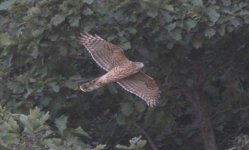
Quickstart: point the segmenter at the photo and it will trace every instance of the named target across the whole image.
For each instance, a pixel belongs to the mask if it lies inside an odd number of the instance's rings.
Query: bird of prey
[[[141,70],[145,65],[141,62],[134,62],[129,60],[125,55],[122,49],[115,45],[103,39],[97,35],[92,35],[87,33],[81,34],[80,39],[80,43],[86,48],[92,57],[95,62],[103,69],[108,72],[103,75],[85,83],[80,86],[80,89],[85,92],[89,92],[114,82],[118,83],[119,85],[127,91],[136,95],[142,99],[146,102],[148,106],[153,107],[158,104],[158,100],[160,96],[160,92],[159,88],[154,79],[142,72]]]

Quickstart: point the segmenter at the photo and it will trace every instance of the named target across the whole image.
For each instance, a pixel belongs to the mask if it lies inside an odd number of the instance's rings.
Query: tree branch
[[[149,143],[152,149],[153,150],[159,150],[156,146],[156,145],[145,130],[140,126],[136,123],[134,123],[134,126],[145,136]]]

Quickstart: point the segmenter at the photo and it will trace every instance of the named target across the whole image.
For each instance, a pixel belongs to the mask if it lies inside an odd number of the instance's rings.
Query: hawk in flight
[[[101,76],[83,84],[79,87],[82,91],[87,92],[97,89],[101,87],[115,82],[119,84],[123,88],[129,92],[134,94],[141,98],[146,102],[148,106],[153,107],[157,105],[159,96],[160,96],[160,92],[159,88],[155,82],[152,78],[141,71],[144,66],[143,62],[134,62],[129,60],[124,54],[123,50],[117,46],[103,39],[97,35],[92,35],[85,33],[86,34],[81,34],[80,39],[80,43],[85,46],[85,47],[91,55],[94,60],[100,67],[104,69],[107,73]]]

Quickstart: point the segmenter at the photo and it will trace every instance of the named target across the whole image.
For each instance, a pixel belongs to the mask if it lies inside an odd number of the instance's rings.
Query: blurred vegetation
[[[242,147],[248,142],[249,126],[249,28],[249,2],[234,0],[206,0],[157,0],[153,1],[143,0],[62,0],[0,0],[0,96],[1,112],[0,129],[1,135],[0,143],[2,147],[11,148],[18,146],[31,149],[48,147],[52,149],[60,149],[64,147],[70,149],[126,149],[149,149],[196,150],[207,149],[207,143],[205,125],[209,128],[215,139],[213,145],[219,149],[229,149]],[[146,66],[144,71],[155,78],[160,87],[162,92],[160,105],[156,108],[148,108],[143,101],[114,84],[89,93],[80,92],[78,85],[86,80],[96,77],[105,72],[93,62],[86,50],[78,43],[79,32],[87,32],[99,35],[105,39],[123,48],[128,57],[133,60],[145,62]],[[41,112],[40,109],[45,112],[49,111],[50,115]]]

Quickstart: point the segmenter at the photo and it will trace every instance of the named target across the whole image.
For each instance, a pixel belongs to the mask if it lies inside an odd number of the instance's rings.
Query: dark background
[[[5,148],[22,147],[29,149],[44,149],[48,147],[74,149],[79,148],[132,149],[208,150],[249,148],[248,144],[249,124],[249,35],[249,2],[234,0],[206,0],[157,0],[153,1],[141,0],[52,0],[0,0],[0,101],[1,105],[0,134],[0,145]],[[155,108],[148,108],[142,100],[114,84],[89,93],[84,93],[79,90],[79,84],[105,73],[91,58],[85,48],[79,44],[80,31],[98,35],[124,49],[127,56],[132,60],[145,62],[145,67],[143,71],[155,78],[162,92],[159,106]]]

